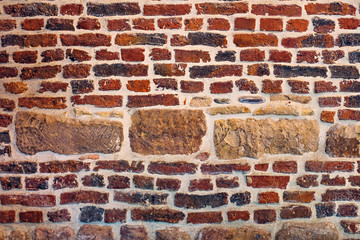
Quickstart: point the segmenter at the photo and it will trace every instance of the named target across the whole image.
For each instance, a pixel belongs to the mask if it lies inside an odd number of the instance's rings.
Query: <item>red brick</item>
[[[167,49],[154,48],[152,49],[150,54],[151,60],[155,61],[166,60],[171,60],[171,52]]]
[[[27,177],[26,179],[25,177],[25,186],[26,190],[29,190],[34,191],[48,189],[48,183],[49,177],[35,177],[31,178]]]
[[[43,173],[58,173],[75,172],[79,172],[82,170],[90,171],[89,163],[85,163],[81,161],[67,160],[69,161],[59,161],[43,162],[39,164],[40,166],[40,172]]]
[[[87,64],[78,64],[76,65],[65,65],[63,68],[63,77],[67,79],[70,78],[85,78],[89,76],[90,74],[91,65]]]
[[[341,105],[341,97],[319,97],[318,100],[319,106],[322,107],[337,107]]]
[[[78,29],[93,30],[99,30],[100,28],[100,22],[95,18],[86,18],[82,17],[78,19],[77,27]]]
[[[271,223],[276,221],[276,210],[270,209],[265,209],[261,210],[255,210],[254,213],[254,221],[259,224],[264,224]]]
[[[208,30],[213,30],[226,31],[230,29],[230,24],[228,20],[227,19],[219,18],[212,18],[208,19]]]
[[[328,174],[324,174],[326,175],[322,175],[321,183],[322,185],[331,186],[345,186],[346,182],[346,178],[345,177],[337,176],[333,177],[335,178],[330,178],[330,175]]]
[[[265,31],[283,31],[283,20],[278,18],[261,18],[260,21],[260,30]]]
[[[166,106],[175,106],[180,104],[179,100],[177,95],[169,94],[161,94],[159,95],[138,95],[128,96],[128,98],[127,107],[134,108],[146,107],[153,106],[161,105]]]
[[[145,60],[144,49],[138,48],[133,48],[131,49],[121,49],[121,54],[122,60],[127,61],[143,61]]]
[[[13,60],[17,63],[36,63],[37,57],[37,51],[23,51],[19,52],[14,52],[13,55]]]
[[[81,62],[91,60],[91,57],[88,52],[82,50],[74,49],[67,49],[66,53],[66,57],[68,58],[72,61],[76,61]]]
[[[41,30],[44,26],[44,19],[26,19],[21,23],[22,29],[26,30],[33,31]]]
[[[250,213],[247,211],[230,211],[228,212],[227,213],[228,221],[231,222],[239,220],[248,221],[250,218]]]
[[[9,54],[5,51],[0,51],[0,63],[8,63],[9,61]]]
[[[123,189],[130,188],[130,179],[128,177],[124,176],[113,175],[108,177],[108,181],[109,183],[107,187],[109,189]]]
[[[185,4],[157,4],[155,5],[144,5],[144,16],[157,16],[155,15],[169,16],[184,15],[190,13],[191,9],[191,5]]]
[[[265,93],[282,93],[282,80],[263,80],[262,83],[262,92]]]
[[[264,172],[268,170],[269,164],[267,163],[259,163],[261,164],[256,164],[254,165],[254,169],[258,171],[264,171]]]
[[[351,120],[360,121],[360,111],[347,109],[341,109],[343,110],[338,110],[338,118],[341,120]]]
[[[277,46],[278,44],[278,38],[273,34],[253,33],[255,34],[236,34],[235,33],[233,43],[238,47],[250,47],[269,46]]]
[[[208,51],[194,50],[180,50],[176,49],[175,52],[175,61],[178,62],[194,62],[199,63],[200,61],[204,62],[208,62],[212,59],[210,59],[210,55]]]
[[[192,18],[190,19],[186,19],[184,20],[185,30],[188,31],[197,31],[201,30],[201,29],[203,25],[203,19],[199,18]]]
[[[26,35],[24,39],[24,46],[27,47],[40,47],[38,46],[45,47],[54,47],[57,43],[57,38],[55,34],[39,34],[35,35]]]
[[[23,80],[36,79],[47,79],[56,77],[56,76],[61,70],[61,66],[57,65],[53,66],[49,66],[35,67],[30,68],[28,67],[24,67],[20,76],[20,78]]]
[[[47,50],[42,52],[41,55],[43,57],[42,62],[47,62],[60,61],[64,59],[64,51],[60,49],[55,49],[53,50]]]
[[[117,172],[125,172],[142,173],[144,170],[144,166],[142,161],[135,161],[129,162],[124,160],[112,161],[107,160],[105,161],[98,161],[96,162],[96,166],[94,169],[94,171],[102,170],[111,170]]]
[[[188,212],[187,223],[197,224],[216,223],[220,223],[223,221],[222,214],[221,212],[190,212],[189,214]]]
[[[61,91],[66,92],[66,91],[68,87],[69,83],[59,82],[41,82],[40,86],[41,88],[37,91],[40,93],[47,92],[45,91],[50,91],[55,93],[61,90]]]
[[[158,19],[158,25],[160,29],[181,29],[182,25],[182,18],[160,18],[162,19]]]
[[[15,204],[23,206],[44,207],[51,207],[56,205],[56,199],[55,195],[39,195],[33,194],[19,195],[7,195],[4,194],[0,195],[1,204],[4,205],[15,205]]]
[[[28,85],[26,83],[22,82],[8,82],[3,84],[6,91],[15,94],[20,94],[26,92],[28,89]]]
[[[254,30],[255,28],[255,24],[256,20],[253,18],[235,18],[234,26],[234,30]]]
[[[138,18],[139,19],[134,19],[132,20],[133,24],[133,29],[144,30],[155,30],[155,24],[154,19],[150,19]]]
[[[154,64],[154,71],[156,75],[167,76],[184,76],[187,65],[185,64]]]
[[[176,90],[178,89],[177,85],[177,81],[174,79],[168,78],[165,78],[161,79],[153,79],[154,82],[156,86],[156,90],[165,90],[163,89],[170,90]]]
[[[306,5],[305,4],[305,9],[308,15],[355,15],[356,9],[355,7],[349,4],[338,2],[334,2],[332,3],[310,3]]]
[[[27,162],[29,161],[22,162],[24,161],[16,162],[13,161],[9,162],[4,162],[0,163],[0,172],[3,173],[15,173],[19,174],[19,173],[23,174],[23,173],[27,174],[36,173],[37,171],[37,163],[33,162]]]
[[[315,187],[319,185],[318,181],[317,180],[318,176],[316,175],[301,175],[303,176],[299,176],[296,180],[297,185],[304,188]]]
[[[73,25],[74,20],[70,19],[51,18],[50,18],[47,21],[45,28],[48,30],[53,31],[74,31],[75,29]]]
[[[246,49],[248,50],[244,50],[240,51],[240,60],[243,61],[264,61],[265,57],[265,51],[264,51],[257,49]]]
[[[110,79],[103,79],[99,81],[99,90],[104,91],[116,90],[120,90],[121,88],[121,82],[120,80]]]
[[[90,191],[80,190],[78,191],[61,193],[60,198],[60,204],[82,203],[103,204],[105,204],[109,202],[109,193],[103,193],[95,191]]]
[[[358,81],[346,80],[344,80],[340,82],[340,91],[345,92],[359,92],[360,90],[360,82]]]
[[[354,171],[354,164],[353,162],[339,161],[307,161],[305,164],[305,170],[308,172],[315,172],[320,173],[324,172],[331,173],[336,171],[345,172],[350,172]]]
[[[171,36],[173,37],[170,40],[171,46],[185,46],[189,45],[189,41],[188,37],[177,34]]]
[[[310,63],[315,63],[319,62],[318,56],[321,55],[315,51],[298,51],[297,55],[297,59],[296,62],[299,63],[305,62]]]
[[[63,109],[67,107],[66,102],[66,98],[64,97],[53,97],[55,98],[49,97],[21,97],[23,98],[19,98],[18,106],[21,107],[33,108],[35,107],[49,109]]]
[[[111,44],[111,36],[103,34],[97,33],[88,33],[84,34],[77,35],[67,34],[61,34],[60,37],[63,46],[87,46],[91,47],[106,46],[110,46]]]
[[[10,31],[16,28],[16,22],[15,20],[5,19],[1,19],[0,22],[0,31]]]
[[[332,64],[336,62],[338,60],[344,57],[345,55],[344,51],[340,50],[328,51],[330,50],[326,50],[322,51],[322,56],[324,63],[328,64]]]
[[[283,38],[281,43],[284,47],[289,48],[293,48],[312,47],[329,48],[334,46],[334,40],[332,36],[327,34],[319,34],[317,35],[308,35],[299,37],[295,37]]]
[[[308,20],[302,19],[292,19],[287,21],[286,28],[287,31],[298,32],[305,32],[308,28],[309,23]]]
[[[38,223],[42,223],[43,221],[43,213],[40,211],[29,211],[25,212],[20,212],[19,215],[19,221],[21,222]]]
[[[315,195],[314,197],[315,192],[305,191],[285,191],[283,194],[283,201],[287,202],[302,203],[309,203],[315,200]]]
[[[180,189],[181,185],[181,180],[175,179],[166,179],[158,178],[156,182],[157,190],[161,190],[176,191]]]
[[[181,86],[181,92],[186,93],[198,93],[203,91],[204,89],[204,83],[199,81],[182,81],[180,82]]]
[[[168,162],[151,162],[148,167],[148,172],[152,174],[173,175],[195,174],[197,167],[195,164],[184,162]]]
[[[322,111],[321,114],[320,119],[322,122],[333,123],[334,123],[335,113],[337,112],[333,111]]]
[[[338,206],[337,211],[337,215],[335,216],[342,217],[354,217],[358,216],[357,211],[358,211],[358,207],[354,204],[342,204]]]
[[[285,219],[302,218],[310,218],[312,213],[310,207],[306,206],[290,205],[291,206],[282,207],[281,210],[280,215],[281,219]]]
[[[0,108],[1,108],[5,111],[9,111],[9,112],[14,110],[15,108],[15,101],[13,100],[2,98],[0,98]]]
[[[53,189],[56,190],[66,188],[74,188],[78,187],[77,176],[78,175],[72,174],[67,174],[69,175],[59,176],[54,177],[53,182]]]
[[[71,215],[68,209],[60,209],[62,210],[54,211],[49,211],[47,214],[47,216],[50,222],[55,222],[53,223],[62,222],[70,222],[71,220]]]
[[[0,211],[0,223],[14,223],[15,221],[15,211],[13,210],[9,210],[7,211]]]
[[[18,75],[18,70],[14,67],[0,67],[0,79],[4,78],[8,78],[15,77]]]
[[[105,210],[104,221],[106,223],[111,223],[122,222],[122,223],[126,221],[126,216],[127,210],[125,209],[107,209]]]
[[[126,86],[128,90],[136,92],[149,92],[150,90],[150,81],[148,80],[129,80]]]
[[[84,8],[82,4],[64,4],[66,5],[62,5],[60,9],[60,13],[63,15],[69,15],[74,16],[81,15],[83,12]]]
[[[283,173],[297,173],[297,162],[295,161],[278,161],[274,162],[272,167],[274,172]]]
[[[112,52],[105,49],[101,49],[103,50],[96,51],[96,55],[95,59],[98,60],[118,60],[120,59],[120,55],[119,52]]]
[[[82,97],[78,95],[71,97],[71,101],[73,104],[80,105],[91,105],[102,108],[106,108],[121,107],[122,105],[123,98],[122,96],[114,95],[86,95]]]
[[[291,88],[291,92],[295,93],[304,94],[309,93],[310,89],[309,88],[309,82],[305,81],[289,80],[288,79],[288,84]]]
[[[312,22],[314,27],[313,31],[317,33],[330,33],[334,31],[335,27],[335,22],[329,19],[324,19],[316,17],[312,19]]]
[[[259,193],[258,198],[260,204],[265,204],[278,203],[279,201],[279,196],[277,192],[261,192],[263,193]]]
[[[108,24],[107,26],[109,31],[127,31],[131,30],[131,27],[129,23],[129,19],[118,19],[114,20],[108,20]]]
[[[202,174],[218,175],[219,174],[230,174],[234,172],[232,171],[241,171],[243,172],[250,171],[251,167],[246,163],[240,164],[241,163],[237,164],[202,164],[201,166],[201,170]]]
[[[206,191],[213,190],[213,185],[211,181],[211,179],[193,179],[195,180],[190,180],[189,187],[190,188],[188,188],[190,192],[195,191]]]
[[[219,188],[235,188],[239,187],[239,178],[237,177],[230,178],[226,177],[221,177],[216,179],[216,186]]]
[[[215,82],[210,84],[210,89],[211,93],[217,94],[230,93],[232,92],[233,84],[233,82],[232,81],[228,81],[226,82]]]
[[[350,176],[349,175],[348,180],[351,184],[351,186],[360,186],[360,176]]]
[[[18,189],[22,189],[21,177],[1,177],[1,185],[3,190],[8,191],[6,190]]]
[[[135,221],[159,222],[176,223],[177,223],[181,221],[185,218],[185,214],[180,211],[175,210],[167,208],[136,208],[131,211],[131,219]]]
[[[254,64],[252,65],[248,65],[248,75],[255,76],[266,76],[270,75],[270,71],[269,66],[268,64]]]
[[[133,176],[133,181],[135,188],[148,189],[154,189],[154,179],[153,177],[149,177],[137,175]]]
[[[228,2],[226,3],[203,3],[195,4],[196,10],[197,10],[197,14],[201,14],[220,15],[231,15],[239,13],[245,13],[249,11],[248,6],[248,4],[243,2]]]
[[[292,56],[291,52],[285,51],[271,50],[270,53],[269,61],[276,62],[286,62],[290,63],[291,61]]]
[[[290,177],[288,176],[270,176],[263,175],[259,176],[247,176],[247,185],[248,187],[259,188],[275,188],[286,189],[288,183],[290,179]]]
[[[337,88],[337,87],[333,85],[333,82],[320,81],[316,81],[314,87],[314,91],[315,93],[332,92],[336,92]],[[341,87],[341,82],[340,85]]]
[[[339,17],[338,22],[340,29],[357,29],[360,25],[360,20],[356,18],[340,18]]]
[[[278,16],[297,17],[301,16],[301,7],[297,5],[277,5],[259,4],[253,4],[252,7],[251,13],[258,15]]]

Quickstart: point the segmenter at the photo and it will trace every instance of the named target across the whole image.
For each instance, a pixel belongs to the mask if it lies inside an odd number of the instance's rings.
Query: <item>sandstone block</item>
[[[335,240],[339,239],[339,234],[334,224],[329,222],[321,222],[319,223],[285,223],[280,230],[276,235],[276,240],[310,240],[308,239],[315,240]]]
[[[356,157],[360,157],[360,153],[359,149],[360,139],[359,135],[360,131],[360,127],[356,125],[350,125],[344,126],[336,124],[330,128],[327,132],[326,147],[325,152],[332,157],[349,157],[353,158]]]
[[[216,227],[208,227],[201,230],[198,235],[197,240],[219,239],[240,240],[270,240],[271,238],[271,234],[269,231],[256,228],[252,227],[244,226],[246,227],[238,228]]]

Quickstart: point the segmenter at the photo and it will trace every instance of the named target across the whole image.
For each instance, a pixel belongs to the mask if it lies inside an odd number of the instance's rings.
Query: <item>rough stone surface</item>
[[[282,226],[281,230],[276,233],[276,240],[331,240],[335,240],[339,239],[339,234],[334,224],[329,222],[323,222],[319,223],[286,223]]]
[[[272,114],[273,115],[290,115],[299,116],[299,110],[297,106],[293,105],[279,105],[269,104],[271,105],[267,105],[258,109],[253,112],[253,115],[268,115]]]
[[[161,230],[156,231],[155,236],[156,234],[156,240],[191,240],[190,236],[183,230],[181,228],[175,227],[168,227],[168,228]]]
[[[246,113],[250,113],[250,109],[246,107],[242,106],[228,106],[224,107],[214,107],[207,110],[207,113],[211,115],[226,114],[235,114]]]
[[[161,154],[189,154],[198,151],[204,135],[206,131],[206,126],[205,117],[202,111],[194,110],[163,110],[157,109],[155,110],[139,110],[132,115],[132,124],[129,131],[130,145],[133,151],[139,153],[147,155],[152,154],[156,155]]]
[[[252,227],[244,226],[246,227],[239,228],[217,227],[208,227],[201,230],[198,235],[196,239],[199,240],[213,240],[217,239],[236,240],[270,240],[271,238],[271,234],[269,231]]]
[[[270,97],[270,101],[289,101],[296,102],[300,103],[305,104],[309,103],[312,99],[311,96],[307,96],[291,95],[271,95]]]
[[[121,236],[120,240],[131,240],[135,239],[142,240],[149,240],[146,229],[144,226],[140,225],[123,225],[122,227],[121,225],[120,232]]]
[[[77,235],[77,240],[112,240],[114,239],[112,229],[110,226],[105,226],[87,225],[82,225]]]
[[[119,151],[123,139],[122,124],[118,122],[99,120],[88,121],[88,122],[70,119],[41,114],[24,112],[19,112],[16,116],[16,120],[17,146],[21,152],[32,155],[42,151],[51,151],[62,154],[75,154],[91,152],[111,153]]]
[[[360,126],[356,125],[351,125],[345,126],[336,124],[327,131],[326,148],[325,150],[328,155],[332,157],[360,157],[359,145],[360,141],[359,132],[360,134]]]
[[[214,141],[217,154],[220,158],[227,159],[233,159],[246,156],[257,158],[265,154],[284,154],[289,153],[298,155],[307,152],[312,152],[317,151],[319,138],[319,128],[317,122],[313,120],[297,120],[281,119],[277,121],[271,119],[257,120],[249,118],[245,120],[238,119],[216,120],[214,128]]]
[[[209,97],[195,97],[190,100],[190,106],[193,107],[209,107],[211,105],[212,101],[213,100]]]

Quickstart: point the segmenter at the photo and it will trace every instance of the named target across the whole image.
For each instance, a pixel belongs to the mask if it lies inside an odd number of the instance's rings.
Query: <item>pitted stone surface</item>
[[[285,223],[282,227],[277,233],[275,239],[278,240],[339,240],[339,234],[334,224],[330,222],[321,222],[319,223]]]
[[[326,144],[326,150],[325,148],[326,153],[332,157],[349,157],[353,158],[356,157],[360,157],[359,145],[360,143],[360,126],[356,125],[351,125],[345,126],[336,124],[330,128],[327,132],[326,137],[327,135]]]
[[[270,240],[271,238],[271,234],[269,231],[252,227],[246,226],[245,227],[239,228],[217,227],[208,227],[201,230],[198,235],[197,240],[213,240],[217,239],[236,240]]]

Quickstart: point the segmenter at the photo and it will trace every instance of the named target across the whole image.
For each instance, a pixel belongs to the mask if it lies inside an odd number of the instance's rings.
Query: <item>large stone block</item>
[[[165,154],[190,154],[198,151],[202,142],[202,138],[206,132],[206,122],[204,113],[199,110],[170,110],[156,109],[154,110],[139,110],[132,115],[132,124],[129,131],[130,145],[133,151],[139,153],[146,155],[152,154],[156,155]]]
[[[241,228],[216,227],[208,227],[201,230],[198,235],[196,239],[199,240],[213,240],[217,239],[240,240],[270,240],[271,238],[271,234],[269,231],[252,227],[248,226],[245,226]]]
[[[217,154],[220,158],[227,159],[233,159],[243,157],[250,157],[257,158],[265,154],[301,154],[305,152],[317,151],[319,138],[319,128],[318,123],[314,120],[297,120],[281,119],[277,121],[272,119],[268,119],[258,120],[250,118],[245,120],[239,119],[216,120],[214,128],[214,141]]]
[[[32,155],[38,152],[47,151],[63,154],[76,154],[96,152],[101,153],[113,153],[119,151],[123,140],[123,129],[122,124],[118,122],[101,120],[83,121],[72,119],[65,119],[61,117],[53,116],[42,114],[26,112],[19,112],[16,116],[16,121],[17,147],[23,153]]]
[[[325,152],[332,157],[360,157],[359,145],[360,145],[360,125],[350,125],[344,126],[337,124],[333,125],[327,132],[326,147]]]
[[[278,240],[335,240],[339,239],[339,234],[334,224],[329,222],[321,222],[319,223],[285,223],[282,227],[277,233],[275,239]]]

